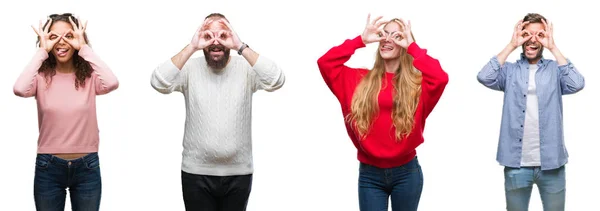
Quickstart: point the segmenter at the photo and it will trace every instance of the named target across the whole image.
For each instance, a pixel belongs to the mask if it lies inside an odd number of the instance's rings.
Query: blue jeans
[[[565,208],[565,193],[566,189],[565,170],[565,165],[557,169],[547,170],[541,170],[540,167],[527,167],[515,168],[505,167],[504,171],[506,202],[508,211],[527,211],[529,206],[529,202],[533,186],[533,184],[536,184],[539,190],[544,211],[563,211]]]
[[[408,163],[399,167],[387,168],[380,168],[362,163],[360,165],[359,172],[359,205],[361,211],[386,211],[388,208],[388,201],[391,195],[392,211],[416,211],[419,203],[423,186],[423,176],[421,168],[416,157]]]
[[[71,205],[73,211],[99,211],[101,192],[101,178],[99,164],[99,158],[97,153],[92,153],[80,158],[71,160],[65,160],[49,154],[37,154],[36,163],[34,185],[34,198],[37,211],[64,211],[66,196],[66,190],[68,187],[70,193]]]

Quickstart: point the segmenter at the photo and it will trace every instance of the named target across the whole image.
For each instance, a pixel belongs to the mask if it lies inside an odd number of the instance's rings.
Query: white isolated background
[[[253,108],[253,140],[255,171],[253,185],[248,207],[249,211],[294,210],[358,210],[358,163],[355,149],[346,133],[339,105],[322,80],[315,61],[328,50],[362,33],[368,13],[388,19],[398,17],[411,20],[417,43],[440,61],[451,78],[445,93],[427,122],[424,144],[417,149],[425,180],[419,210],[505,210],[503,168],[495,162],[503,94],[481,86],[476,79],[477,72],[509,42],[516,22],[529,12],[539,12],[554,23],[556,44],[566,57],[570,58],[586,79],[586,88],[578,94],[564,97],[564,120],[565,138],[570,157],[567,167],[567,210],[600,210],[594,190],[600,189],[600,183],[596,176],[599,144],[593,124],[599,117],[595,97],[598,93],[597,38],[599,32],[595,24],[600,20],[589,1],[525,1],[521,0],[499,1],[270,1],[263,0],[237,1],[116,1],[112,0],[96,1],[24,1],[3,2],[0,9],[3,75],[0,79],[0,162],[2,169],[0,183],[0,210],[35,210],[33,198],[33,179],[37,135],[37,112],[34,98],[22,99],[12,93],[13,84],[36,50],[35,35],[29,26],[51,13],[72,12],[89,21],[87,32],[94,50],[112,69],[120,81],[120,87],[115,92],[96,98],[101,141],[100,152],[103,184],[101,210],[184,210],[181,190],[180,167],[185,111],[183,96],[178,93],[163,96],[150,87],[150,76],[155,67],[177,53],[186,45],[205,16],[214,11],[225,14],[240,37],[257,52],[277,62],[285,72],[287,80],[282,89],[272,93],[261,91],[255,94]],[[346,65],[371,68],[374,60],[376,43],[358,51]],[[536,187],[532,193],[530,210],[543,210]],[[517,48],[507,61],[515,62],[521,50]],[[546,49],[544,57],[554,58]]]

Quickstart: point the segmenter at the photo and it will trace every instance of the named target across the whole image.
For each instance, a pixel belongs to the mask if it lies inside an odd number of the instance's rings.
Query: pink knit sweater
[[[63,153],[86,153],[97,152],[99,147],[99,132],[96,114],[96,96],[108,93],[116,89],[119,85],[118,80],[106,64],[102,61],[98,57],[89,46],[84,45],[77,54],[90,63],[94,71],[91,77],[86,79],[85,86],[75,89],[75,73],[68,74],[56,72],[49,85],[43,75],[38,74],[38,70],[44,60],[48,58],[48,53],[43,49],[38,50],[30,63],[26,67],[15,83],[14,88],[15,95],[26,98],[35,96],[37,101],[39,134],[38,143],[38,153],[58,154]]]

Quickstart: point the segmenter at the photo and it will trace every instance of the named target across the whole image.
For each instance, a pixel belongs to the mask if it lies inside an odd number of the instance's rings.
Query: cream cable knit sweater
[[[284,85],[285,77],[281,69],[274,62],[260,55],[253,67],[242,57],[232,55],[229,62],[225,68],[219,71],[214,70],[208,67],[204,57],[190,58],[183,67],[181,71],[174,65],[170,59],[156,68],[152,74],[151,83],[152,87],[161,93],[168,94],[174,91],[183,92],[186,104],[186,115],[184,136],[183,140],[182,167],[183,171],[194,174],[220,176],[243,175],[253,173],[252,143],[251,130],[252,94],[258,90],[275,91]]]

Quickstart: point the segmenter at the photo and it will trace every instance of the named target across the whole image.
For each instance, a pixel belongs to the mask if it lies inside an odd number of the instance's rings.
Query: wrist
[[[555,46],[554,47],[550,49],[551,48],[547,49],[553,54],[556,55],[556,54],[560,54],[560,53],[559,49]]]
[[[199,50],[203,50],[201,49],[200,49],[197,47],[191,44],[189,44],[183,49],[186,51],[190,53],[193,53]]]
[[[239,55],[242,55],[242,52],[247,48],[249,48],[249,45],[245,44],[247,43],[242,43],[239,48],[236,49]]]
[[[518,46],[516,46],[512,43],[510,43],[505,47],[505,51],[506,50],[510,52],[514,51]]]

